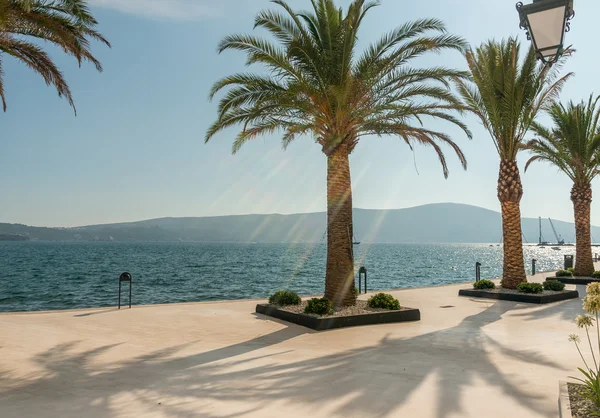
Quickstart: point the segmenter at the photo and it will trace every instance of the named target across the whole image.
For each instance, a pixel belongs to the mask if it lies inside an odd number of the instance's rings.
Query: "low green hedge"
[[[382,293],[378,293],[370,298],[367,303],[370,308],[375,309],[400,310],[401,306],[398,300],[389,294]]]
[[[495,289],[496,287],[494,283],[490,280],[487,280],[483,279],[485,280],[480,280],[474,283],[473,288],[474,286],[474,289],[482,290],[487,289]]]
[[[309,314],[313,314],[321,316],[333,314],[334,311],[332,302],[326,298],[314,298],[309,300],[305,308],[304,313]]]
[[[600,271],[596,271],[590,276],[593,278],[600,279]]]
[[[556,277],[573,277],[573,273],[571,271],[567,270],[560,270],[556,273]]]
[[[548,280],[543,283],[543,286],[544,290],[559,291],[563,291],[565,287],[565,284],[557,280]]]
[[[520,283],[517,287],[518,292],[523,293],[531,294],[535,294],[542,293],[544,289],[541,283],[532,283],[522,282],[524,283]]]
[[[287,290],[281,290],[274,293],[269,299],[269,304],[281,306],[298,305],[301,303],[301,299],[295,292]]]

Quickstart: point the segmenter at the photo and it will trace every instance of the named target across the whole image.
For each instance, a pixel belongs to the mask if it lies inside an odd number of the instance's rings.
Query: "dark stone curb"
[[[545,279],[547,280],[546,281],[552,280],[556,280],[562,283],[567,284],[581,285],[585,285],[596,282],[600,282],[600,279],[589,278],[575,277],[549,277]]]
[[[419,309],[405,308],[399,311],[379,312],[367,314],[339,317],[319,318],[305,314],[298,314],[282,310],[268,304],[258,304],[256,307],[256,313],[269,316],[309,328],[318,331],[357,326],[415,321],[420,321],[420,313]]]
[[[578,291],[574,290],[568,290],[560,293],[548,294],[544,295],[534,294],[508,293],[501,293],[487,292],[482,290],[470,289],[463,289],[459,291],[459,296],[467,296],[471,297],[492,299],[518,302],[540,304],[544,304],[556,302],[580,297]]]

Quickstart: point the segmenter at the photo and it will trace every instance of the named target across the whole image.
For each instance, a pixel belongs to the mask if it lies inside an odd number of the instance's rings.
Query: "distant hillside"
[[[290,215],[253,215],[189,218],[165,218],[128,223],[89,226],[74,228],[44,228],[13,224],[0,224],[0,234],[24,236],[34,240],[67,241],[81,240],[86,241],[168,241],[288,243],[293,242],[320,242],[323,238],[326,226],[326,213],[310,213]],[[445,203],[394,210],[374,210],[354,209],[355,236],[362,242],[387,243],[426,243],[431,242],[482,243],[495,243],[501,241],[501,215],[497,212],[469,205]],[[538,239],[538,219],[523,218],[522,223],[526,242],[535,243]],[[575,233],[573,224],[554,220],[557,231],[568,242],[574,241]],[[543,219],[543,235],[547,241],[556,241],[547,219]],[[600,228],[592,227],[592,235],[600,240]]]

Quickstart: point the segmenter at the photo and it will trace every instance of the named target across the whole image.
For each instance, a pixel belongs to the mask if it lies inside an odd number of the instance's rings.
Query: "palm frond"
[[[552,127],[548,128],[538,123],[532,123],[532,129],[536,138],[530,141],[525,148],[533,154],[528,165],[534,161],[547,161],[563,172],[579,187],[589,187],[592,181],[598,174],[600,166],[600,128],[598,124],[600,117],[599,97],[590,96],[587,102],[583,101],[577,104],[570,102],[566,105],[556,102],[549,105],[547,110],[552,122]]]
[[[56,89],[60,97],[65,97],[76,113],[74,101],[70,89],[61,72],[52,61],[48,54],[39,47],[33,44],[8,36],[0,37],[0,51],[12,56],[20,60],[43,77],[47,85],[53,85]]]
[[[263,72],[230,75],[216,82],[210,92],[211,99],[222,92],[218,107],[218,118],[207,132],[205,140],[209,142],[218,132],[233,126],[241,126],[232,150],[236,153],[244,143],[261,135],[282,133],[282,144],[285,149],[294,139],[311,135],[327,155],[345,142],[350,153],[360,139],[372,135],[391,135],[402,139],[411,147],[418,143],[431,146],[438,154],[444,175],[448,175],[448,164],[439,144],[446,144],[453,149],[462,165],[466,168],[466,159],[457,144],[447,134],[424,128],[427,119],[436,119],[458,126],[470,138],[471,132],[459,116],[468,108],[451,89],[454,80],[467,80],[469,73],[445,67],[414,68],[409,65],[415,57],[448,50],[464,51],[467,43],[461,38],[447,33],[443,22],[434,18],[409,22],[388,34],[361,53],[356,50],[360,26],[368,11],[378,5],[378,1],[353,0],[345,10],[336,7],[333,0],[311,0],[312,10],[296,12],[284,0],[274,0],[279,11],[261,11],[255,19],[255,28],[266,29],[271,35],[269,40],[254,35],[230,35],[219,44],[218,51],[235,50],[246,54],[248,65],[260,65]]]
[[[91,40],[96,40],[110,47],[110,43],[95,29],[98,23],[89,10],[87,0],[3,0],[1,4],[0,17],[0,41],[3,46],[2,51],[19,59],[43,77],[47,84],[55,86],[60,96],[64,96],[75,110],[72,96],[67,84],[59,70],[42,49],[32,43],[28,39],[33,38],[49,42],[62,49],[65,53],[74,57],[80,65],[84,61],[91,62],[99,72],[103,70],[100,61],[91,53]],[[6,102],[2,95],[4,107],[6,111]]]
[[[465,55],[473,81],[457,80],[458,89],[466,105],[480,120],[485,129],[489,132],[500,155],[503,160],[514,161],[532,124],[543,109],[555,100],[572,73],[559,77],[562,62],[552,67],[537,63],[534,48],[529,49],[521,60],[520,55],[520,44],[516,39],[510,38],[503,42],[490,41],[473,50],[468,50]]]

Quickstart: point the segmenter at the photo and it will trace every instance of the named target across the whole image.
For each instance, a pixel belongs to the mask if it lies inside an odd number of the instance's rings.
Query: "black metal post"
[[[574,256],[572,255],[564,255],[564,269],[566,270],[573,267]]]
[[[120,309],[121,305],[121,283],[124,281],[129,282],[129,307],[131,310],[132,294],[132,277],[130,273],[126,272],[125,272],[120,275],[119,280],[119,284],[118,305],[118,309]]]
[[[128,287],[130,287],[129,292],[129,309],[131,309],[132,295],[132,280],[129,281],[130,286]]]
[[[364,273],[364,293],[367,293],[367,270],[364,266],[359,268],[359,295],[361,292],[361,282],[362,276]]]
[[[480,272],[481,264],[480,262],[476,262],[476,282],[480,281]]]
[[[535,275],[536,273],[536,264],[537,260],[536,259],[532,259],[532,275]]]

